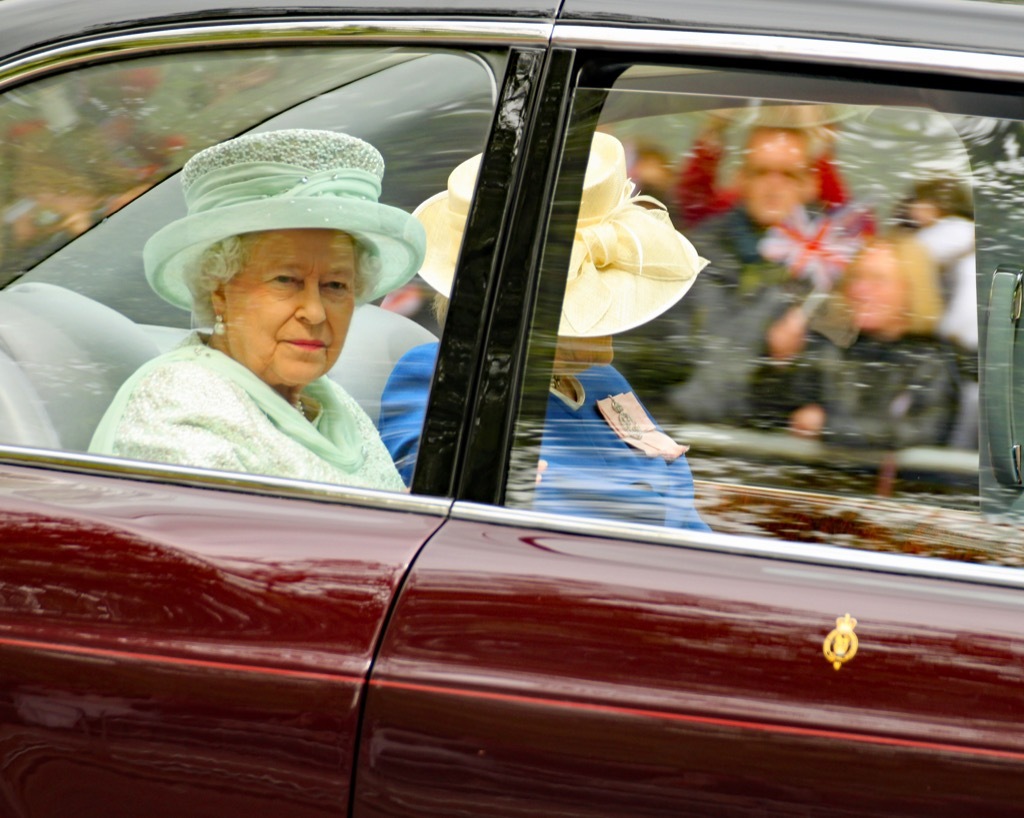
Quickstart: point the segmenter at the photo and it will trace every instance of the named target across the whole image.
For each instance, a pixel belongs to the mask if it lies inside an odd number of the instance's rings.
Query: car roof
[[[77,0],[3,0],[4,35],[0,48],[5,53],[15,53],[66,37],[113,29],[171,24],[182,21],[268,18],[287,19],[345,14],[372,17],[402,16],[462,19],[503,19],[598,24],[684,28],[693,30],[814,37],[895,44],[918,45],[991,53],[1022,54],[1024,50],[1024,7],[1018,2],[992,2],[988,0],[760,0],[630,0],[629,4],[616,0],[441,0],[347,0],[340,2],[300,0],[147,0],[97,0],[85,4]]]
[[[145,0],[96,0],[84,3],[79,0],[2,0],[3,36],[0,40],[0,57],[43,46],[49,42],[116,29],[139,28],[205,20],[215,21],[271,18],[289,20],[344,15],[376,19],[393,16],[439,19],[495,19],[554,22],[561,0],[444,0],[435,4],[425,0],[347,0],[336,2],[292,0]]]
[[[987,2],[983,0],[807,0],[644,0],[624,4],[617,0],[565,0],[558,21],[577,23],[627,21],[632,25],[796,37],[809,37],[891,44],[927,46],[992,53],[1024,54],[1024,7],[1017,2]]]

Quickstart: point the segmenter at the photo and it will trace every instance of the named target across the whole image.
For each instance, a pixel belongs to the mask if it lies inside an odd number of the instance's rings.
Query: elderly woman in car
[[[366,142],[344,134],[323,131],[287,130],[241,136],[199,152],[184,167],[182,179],[189,214],[154,234],[143,251],[147,281],[165,299],[192,312],[195,325],[210,328],[193,332],[181,346],[145,364],[122,386],[93,436],[90,451],[137,459],[401,491],[402,482],[370,419],[348,394],[325,375],[339,358],[356,304],[376,299],[410,279],[422,262],[425,240],[423,228],[408,213],[378,202],[384,163],[378,151]]]

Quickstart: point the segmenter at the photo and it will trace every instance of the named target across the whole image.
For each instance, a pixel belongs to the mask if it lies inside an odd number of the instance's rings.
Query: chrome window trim
[[[166,50],[200,46],[213,48],[235,45],[309,45],[359,42],[420,47],[547,45],[554,25],[547,23],[470,21],[364,20],[261,22],[246,22],[165,29],[124,34],[99,35],[92,39],[44,49],[0,63],[0,92],[11,80],[23,81],[59,68],[65,68],[107,57],[137,56]]]
[[[1024,75],[1024,57],[909,45],[895,45],[793,36],[765,35],[640,28],[613,28],[601,25],[560,24],[555,26],[551,45],[561,47],[648,51],[674,50],[688,55],[809,61],[822,64],[946,74],[985,79],[1020,80]]]
[[[101,477],[125,478],[139,481],[196,488],[234,491],[287,499],[297,499],[440,517],[449,516],[452,503],[451,499],[412,495],[404,493],[352,487],[262,475],[250,475],[166,464],[129,461],[106,456],[25,447],[5,446],[0,451],[0,466],[15,466]]]
[[[869,551],[825,545],[779,541],[753,536],[659,528],[647,525],[500,507],[458,500],[451,508],[451,519],[494,525],[535,529],[561,535],[594,537],[603,539],[622,540],[730,555],[744,556],[825,567],[852,569],[914,577],[996,586],[1024,590],[1024,570],[1019,568],[958,562],[937,558]]]

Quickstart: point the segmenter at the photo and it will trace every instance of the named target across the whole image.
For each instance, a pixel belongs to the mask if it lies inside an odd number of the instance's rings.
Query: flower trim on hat
[[[248,134],[212,146],[199,152],[186,163],[182,172],[182,185],[187,194],[195,181],[211,171],[248,163],[277,163],[296,166],[312,173],[337,169],[359,169],[376,176],[379,183],[384,173],[384,161],[379,151],[367,142],[344,133],[304,129],[291,129]]]

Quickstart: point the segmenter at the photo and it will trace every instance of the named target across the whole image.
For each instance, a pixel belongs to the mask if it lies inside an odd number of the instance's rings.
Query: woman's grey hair
[[[194,324],[199,327],[209,327],[213,325],[215,317],[212,301],[212,295],[220,285],[230,280],[241,271],[249,260],[251,249],[261,233],[246,233],[221,240],[207,247],[185,273],[185,281],[192,295],[193,306],[192,311]],[[361,303],[365,289],[365,282],[360,272],[364,263],[365,249],[354,239],[357,256],[357,266],[355,280],[355,295],[357,303]]]

